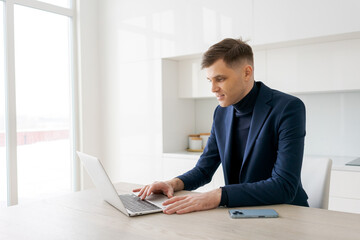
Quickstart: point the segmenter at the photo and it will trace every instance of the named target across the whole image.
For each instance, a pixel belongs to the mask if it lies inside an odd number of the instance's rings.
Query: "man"
[[[175,213],[179,214],[215,208],[219,206],[235,207],[286,203],[303,206],[308,206],[306,193],[302,187],[300,176],[303,155],[305,132],[305,105],[297,98],[269,88],[261,82],[254,82],[253,53],[251,47],[240,39],[225,39],[210,47],[208,51],[203,55],[202,66],[206,71],[207,77],[212,85],[212,92],[216,95],[219,105],[214,111],[213,124],[210,137],[202,155],[194,168],[186,173],[171,180],[163,182],[155,182],[142,188],[134,189],[143,200],[152,193],[163,193],[170,199],[163,203],[167,207],[163,213],[171,214]],[[174,192],[181,190],[193,190],[210,182],[212,177],[221,162],[223,167],[225,182],[225,186],[206,193],[184,196],[173,196]]]

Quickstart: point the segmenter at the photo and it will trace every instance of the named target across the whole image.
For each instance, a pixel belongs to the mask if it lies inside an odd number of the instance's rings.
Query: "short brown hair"
[[[227,38],[213,45],[203,54],[201,66],[203,68],[201,69],[209,67],[217,61],[217,60],[222,59],[229,67],[233,67],[234,65],[239,63],[244,60],[248,60],[249,64],[253,65],[253,52],[251,47],[244,41],[240,37],[240,39]]]

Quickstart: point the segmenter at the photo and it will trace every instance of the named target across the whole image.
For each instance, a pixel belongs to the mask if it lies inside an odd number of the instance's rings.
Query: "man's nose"
[[[212,83],[211,91],[214,93],[218,91],[219,91],[219,87],[217,85],[215,81],[212,81],[211,85]]]

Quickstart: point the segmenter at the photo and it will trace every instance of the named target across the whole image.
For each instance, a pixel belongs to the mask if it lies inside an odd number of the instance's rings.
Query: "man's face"
[[[225,62],[221,58],[212,65],[206,69],[207,77],[212,85],[212,91],[215,95],[221,107],[226,107],[236,103],[246,96],[248,92],[252,89],[253,85],[252,76],[252,67],[245,62],[237,65],[236,67],[228,67]]]

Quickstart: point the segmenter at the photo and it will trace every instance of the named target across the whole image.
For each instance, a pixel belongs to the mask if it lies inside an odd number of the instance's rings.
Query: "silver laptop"
[[[136,216],[153,213],[162,212],[164,207],[162,205],[163,202],[168,199],[165,195],[159,194],[153,194],[149,196],[146,200],[142,200],[136,195],[132,193],[128,194],[118,195],[106,172],[98,158],[79,152],[77,152],[78,156],[85,167],[97,189],[100,191],[105,201],[123,213],[128,216]]]
[[[345,165],[352,166],[360,166],[360,158],[356,158],[358,159],[355,159],[345,164]]]

